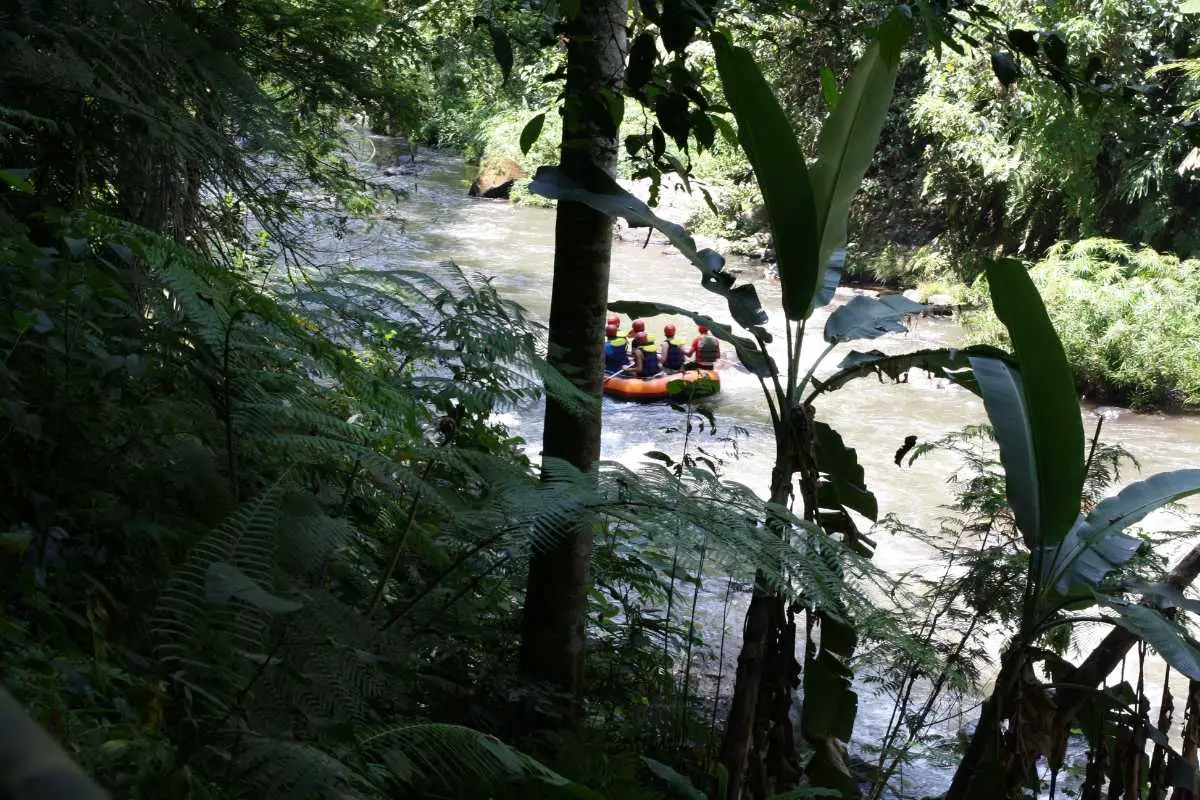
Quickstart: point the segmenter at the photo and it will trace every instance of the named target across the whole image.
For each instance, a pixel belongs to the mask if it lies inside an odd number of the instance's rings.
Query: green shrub
[[[1200,310],[1196,307],[1200,292],[1200,260],[1184,260],[1146,248],[1137,249],[1116,240],[1095,238],[1057,244],[1031,271],[1056,326],[1082,391],[1091,398],[1127,403],[1135,407],[1179,407],[1200,405]],[[1001,344],[1003,328],[990,311],[968,317],[968,328],[974,339]],[[986,296],[986,287],[976,284],[977,295]]]

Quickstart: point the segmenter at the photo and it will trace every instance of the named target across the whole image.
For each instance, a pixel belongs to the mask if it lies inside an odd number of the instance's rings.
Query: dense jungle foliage
[[[1183,537],[1138,529],[1145,515],[1200,492],[1200,469],[1128,480],[1135,456],[1081,422],[1078,396],[1147,408],[1200,405],[1197,211],[1200,207],[1200,6],[1190,0],[1056,2],[593,0],[530,2],[24,0],[0,5],[0,798],[777,798],[914,796],[912,771],[934,767],[946,797],[1196,797],[1200,720],[1200,648],[1187,632],[1200,556]],[[362,129],[457,153],[515,184],[513,200],[558,206],[554,297],[580,310],[541,321],[497,290],[493,276],[388,252],[385,267],[322,262],[312,240],[401,223],[407,197],[365,180]],[[608,308],[631,317],[671,314],[708,326],[760,384],[774,462],[769,488],[735,481],[745,430],[675,384],[680,449],[626,464],[600,459],[599,334]],[[980,398],[990,423],[903,446],[894,459],[904,470],[949,468],[953,503],[929,531],[882,509],[855,451],[821,414],[845,388],[905,380],[912,369]],[[728,322],[662,303],[607,297],[612,217],[663,234],[729,308]],[[975,344],[890,355],[866,347],[928,309],[899,293],[856,297],[827,315],[816,360],[802,355],[805,328],[844,276],[954,298]],[[782,307],[770,309],[724,262],[738,252],[772,256]],[[872,558],[896,539],[922,546],[929,568],[891,575]],[[502,416],[546,407],[545,447],[513,436]],[[866,702],[893,709],[884,731],[865,740],[855,725]],[[1184,691],[1144,669],[1149,652],[1189,679]],[[697,603],[717,596],[722,625],[705,631]],[[1089,652],[1079,642],[1098,623],[1107,635]]]

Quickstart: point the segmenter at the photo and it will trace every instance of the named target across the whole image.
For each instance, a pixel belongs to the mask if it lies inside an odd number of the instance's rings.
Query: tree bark
[[[780,642],[775,634],[784,620],[784,599],[772,590],[767,576],[760,569],[756,575],[755,590],[744,623],[742,650],[739,655],[734,689],[720,758],[728,773],[727,800],[740,800],[748,771],[754,795],[765,795],[768,781],[763,763],[750,764],[751,747],[757,751],[756,763],[761,761],[773,709],[778,706],[777,697],[760,697],[766,665],[786,656],[794,658],[795,640],[794,633],[790,640],[791,653],[777,653]],[[791,470],[787,467],[795,461],[789,448],[790,439],[781,439],[772,476],[770,502],[786,507],[791,495]],[[769,696],[777,687],[773,685],[766,687]]]
[[[556,240],[549,328],[549,362],[597,402],[582,415],[547,396],[542,458],[560,459],[588,472],[599,459],[601,426],[599,402],[603,378],[602,345],[612,242],[612,219],[582,204],[559,201],[555,232]],[[592,545],[593,519],[584,517],[555,532],[554,543],[531,556],[524,610],[520,664],[522,674],[531,681],[550,685],[563,700],[557,720],[575,718],[582,685],[586,602],[589,585],[588,563]],[[603,101],[605,92],[619,93],[625,63],[627,6],[624,0],[582,0],[577,16],[567,24],[567,66],[561,164],[564,174],[584,183],[597,168],[614,176],[618,152],[617,130]],[[537,724],[554,724],[546,718]]]

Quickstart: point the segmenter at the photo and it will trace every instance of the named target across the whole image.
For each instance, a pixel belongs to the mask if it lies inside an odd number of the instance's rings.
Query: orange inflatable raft
[[[688,384],[698,384],[691,388],[696,392],[692,396],[705,396],[717,393],[720,388],[720,377],[716,370],[689,370],[682,372],[664,373],[652,378],[627,377],[622,375],[606,376],[603,386],[604,393],[610,396],[630,400],[661,400],[670,397],[669,384],[674,381],[682,381]]]

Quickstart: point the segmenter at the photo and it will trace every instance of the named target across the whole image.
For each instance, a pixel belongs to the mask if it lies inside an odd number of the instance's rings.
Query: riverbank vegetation
[[[1073,381],[1142,406],[1200,403],[1194,240],[1193,73],[1171,61],[1194,54],[1195,9],[1165,2],[1042,9],[1019,3],[853,3],[830,7],[603,0],[533,4],[231,2],[178,6],[146,0],[80,0],[0,9],[0,649],[0,797],[168,798],[574,797],[578,798],[905,797],[907,764],[934,759],[948,798],[1010,798],[1030,787],[1060,790],[1076,770],[1080,797],[1194,795],[1200,724],[1200,652],[1185,631],[1200,559],[1194,550],[1165,575],[1167,542],[1134,527],[1149,513],[1200,491],[1200,470],[1179,470],[1123,485],[1121,448],[1084,435]],[[320,263],[313,240],[400,222],[406,198],[369,184],[354,158],[360,125],[522,167],[526,193],[556,202],[557,241],[548,326],[500,294],[489,277],[392,253],[385,264]],[[672,396],[683,443],[635,465],[601,461],[599,330],[609,309],[633,315],[678,314],[710,327],[761,385],[774,463],[768,487],[734,481],[743,430],[682,390]],[[921,468],[930,452],[953,456],[955,502],[941,531],[915,531],[881,507],[850,440],[820,417],[838,393],[904,377],[920,369],[982,399],[990,424],[933,442],[897,441],[896,467]],[[802,344],[843,275],[970,285],[982,344],[893,355],[856,346],[902,330],[922,306],[899,295],[859,296],[826,317],[819,373]],[[613,218],[663,234],[728,308],[727,318],[608,296]],[[770,308],[718,253],[623,189],[617,177],[637,179],[652,199],[679,181],[699,195],[691,226],[774,250],[782,307]],[[873,562],[885,532],[929,543],[932,571],[895,577]],[[1149,650],[1191,680],[1183,736],[1170,735],[1171,684],[1146,678]],[[542,446],[513,437],[499,414],[546,405]],[[896,709],[881,736],[863,739],[858,712],[871,686]],[[1090,654],[1072,650],[1073,632],[1095,623],[1113,631]],[[1138,654],[1134,680],[1105,684],[1127,653]],[[702,631],[704,597],[721,609],[721,625]],[[766,323],[781,314],[787,342],[774,343]]]

